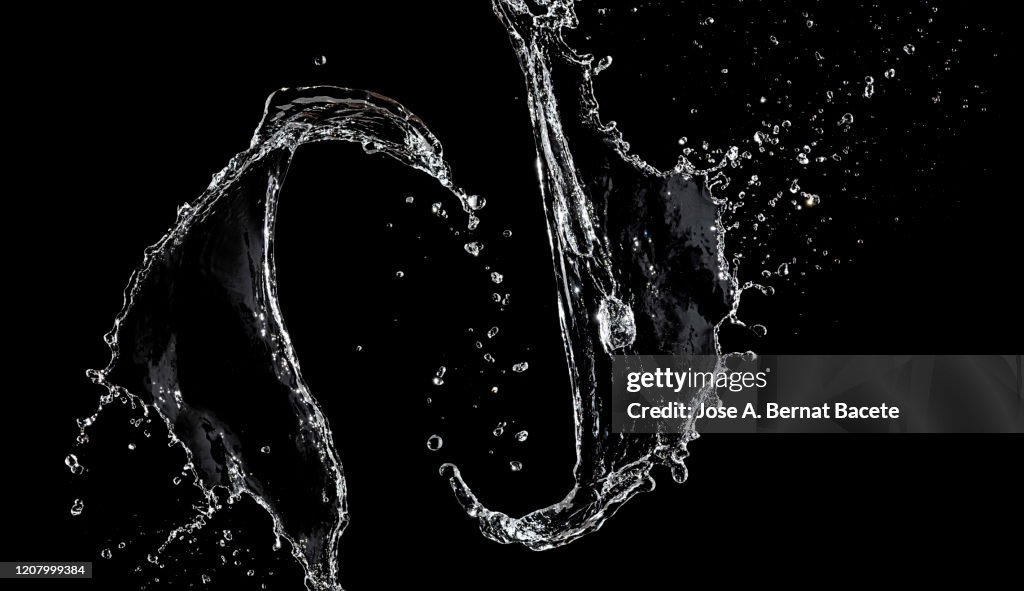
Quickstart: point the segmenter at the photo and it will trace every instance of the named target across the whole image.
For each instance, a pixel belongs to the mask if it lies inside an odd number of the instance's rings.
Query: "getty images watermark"
[[[720,357],[691,355],[687,356],[616,356],[613,365],[612,429],[617,433],[668,433],[696,429],[700,432],[837,432],[1024,432],[1024,396],[1021,385],[1021,356],[912,356],[878,355],[834,356],[812,355]]]

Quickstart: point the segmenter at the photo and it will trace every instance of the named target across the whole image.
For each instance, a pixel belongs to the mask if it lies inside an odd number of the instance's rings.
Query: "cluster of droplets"
[[[929,84],[938,87],[928,101],[937,105],[944,99],[939,77],[957,66],[965,35],[941,38],[932,33],[949,24],[935,25],[942,10],[931,2],[901,10],[878,8],[840,20],[823,10],[791,13],[785,8],[744,7],[767,14],[753,27],[738,10],[713,1],[698,7],[641,2],[631,8],[576,6],[590,26],[580,40],[593,43],[601,56],[621,42],[627,52],[597,59],[591,71],[603,73],[594,90],[598,99],[602,98],[601,83],[622,59],[641,83],[658,69],[638,69],[629,51],[641,47],[643,62],[675,69],[677,55],[714,84],[712,96],[749,97],[744,108],[752,123],[761,112],[760,125],[749,127],[744,116],[717,122],[732,138],[718,141],[694,139],[706,107],[693,90],[706,84],[674,72],[674,80],[689,80],[670,101],[699,125],[684,126],[689,134],[673,139],[680,161],[674,170],[703,177],[723,212],[722,232],[730,232],[726,255],[734,271],[741,266],[746,277],[771,275],[783,259],[795,269],[787,282],[799,290],[807,273],[855,261],[865,238],[856,232],[830,232],[837,208],[882,197],[886,189],[861,177],[865,162],[872,159],[882,141],[875,121],[879,113]],[[687,26],[685,40],[671,34],[663,49],[645,24],[649,18],[669,19],[668,12],[696,19],[697,31]],[[750,68],[769,74],[763,84],[737,91],[731,83],[744,84],[748,79],[731,77]],[[871,43],[832,45],[834,38],[848,33]],[[908,80],[924,69],[934,74],[924,85]],[[710,53],[709,47],[729,43],[722,38],[739,41],[728,51]],[[663,121],[685,118],[670,110]],[[976,83],[972,92],[982,98],[986,91]],[[686,42],[699,51],[686,55]],[[950,134],[963,126],[952,122]],[[934,57],[941,46],[945,56]],[[899,224],[899,216],[888,217]]]

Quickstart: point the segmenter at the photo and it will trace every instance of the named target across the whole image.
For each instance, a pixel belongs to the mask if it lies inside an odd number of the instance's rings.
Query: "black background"
[[[515,481],[496,468],[477,484],[513,514],[559,499],[570,483],[571,447],[560,431],[570,409],[560,382],[551,271],[521,76],[504,32],[484,2],[472,7],[352,7],[343,15],[323,14],[319,7],[254,23],[197,14],[183,20],[157,12],[120,26],[122,15],[82,12],[23,21],[34,39],[8,54],[9,71],[25,81],[8,95],[9,143],[18,153],[6,209],[7,226],[12,360],[7,421],[4,560],[95,560],[98,586],[134,568],[130,560],[105,564],[98,556],[105,532],[134,522],[99,523],[92,507],[156,513],[168,498],[150,489],[156,477],[113,448],[114,436],[96,442],[95,471],[107,474],[78,489],[61,463],[77,432],[73,419],[91,411],[100,392],[84,378],[84,369],[105,364],[108,354],[101,338],[121,304],[121,291],[143,250],[172,224],[176,205],[201,193],[211,175],[248,142],[268,94],[278,87],[326,83],[373,90],[396,99],[420,116],[443,143],[459,184],[489,196],[488,216],[513,230],[513,240],[493,248],[523,306],[509,311],[511,332],[530,342],[531,366],[538,369],[526,407],[550,406],[552,419],[531,439],[539,462]],[[725,580],[803,579],[802,566],[842,569],[883,564],[914,569],[970,569],[974,552],[994,550],[987,539],[1020,533],[1018,436],[708,436],[693,444],[689,482],[679,487],[662,474],[656,492],[633,499],[599,532],[563,548],[539,554],[486,541],[456,505],[422,444],[438,419],[414,406],[384,422],[363,420],[373,405],[407,383],[390,373],[425,382],[453,342],[467,342],[459,304],[481,286],[457,267],[429,266],[409,254],[418,241],[441,244],[428,257],[462,244],[444,225],[429,226],[430,187],[392,167],[336,146],[300,151],[284,192],[279,221],[279,269],[284,312],[314,393],[342,380],[361,396],[323,399],[349,479],[353,522],[342,541],[342,582],[349,588],[429,582],[459,589],[526,584],[545,589],[564,582],[603,588],[619,578],[640,587],[679,584],[690,568],[714,570]],[[879,160],[933,143],[927,154],[942,165],[930,175],[882,166],[887,191],[905,196],[898,212],[912,224],[871,228],[871,247],[842,268],[820,273],[755,310],[771,331],[764,352],[912,353],[1007,353],[1019,346],[1022,326],[1017,301],[1019,200],[1012,179],[1010,116],[1000,64],[978,55],[970,70],[992,82],[992,107],[955,138],[920,130],[906,140],[880,140]],[[628,93],[620,88],[608,102],[638,149],[662,132],[641,117],[628,127]],[[418,279],[434,291],[397,291],[388,284],[396,267],[436,274]],[[969,13],[992,24],[994,43],[1010,46],[993,11]],[[75,520],[66,511],[78,490],[86,492],[87,513]],[[400,196],[419,190],[416,210],[403,210]],[[906,113],[894,111],[879,127],[896,126]],[[920,552],[933,557],[919,567],[907,555]],[[192,555],[197,566],[209,558],[202,548]],[[366,346],[366,357],[351,357],[356,343]],[[345,170],[331,164],[346,158],[357,165]],[[317,54],[329,57],[326,67],[312,65]],[[387,222],[404,238],[390,238]]]

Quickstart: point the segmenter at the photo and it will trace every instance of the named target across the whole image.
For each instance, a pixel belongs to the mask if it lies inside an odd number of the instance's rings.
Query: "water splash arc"
[[[248,149],[235,156],[194,203],[181,206],[176,224],[150,249],[126,289],[124,306],[107,338],[112,355],[107,368],[90,372],[90,377],[108,390],[95,414],[82,421],[83,434],[107,402],[126,395],[155,410],[189,458],[196,480],[214,506],[216,489],[251,497],[271,514],[277,535],[288,541],[311,589],[338,589],[338,544],[349,518],[344,474],[328,423],[303,378],[278,302],[274,255],[274,225],[281,185],[297,147],[320,141],[350,142],[431,175],[457,199],[472,224],[484,201],[454,185],[440,142],[419,119],[393,100],[369,92],[333,87],[316,87],[274,92]],[[560,328],[569,372],[565,380],[573,401],[576,448],[575,484],[560,502],[516,518],[487,508],[468,485],[473,477],[448,464],[442,470],[458,500],[488,538],[540,550],[561,546],[597,529],[629,498],[654,487],[653,466],[668,465],[677,481],[685,480],[687,444],[697,431],[626,436],[610,433],[608,409],[611,353],[718,353],[717,328],[734,309],[735,282],[724,259],[719,208],[699,174],[685,167],[660,172],[633,154],[615,127],[600,122],[590,80],[595,60],[575,53],[562,41],[562,29],[576,26],[571,2],[548,2],[533,10],[519,0],[494,0],[494,10],[506,28],[524,74],[537,149],[540,186],[556,279]],[[283,466],[304,471],[317,486],[292,488]],[[256,396],[264,412],[247,413]],[[274,450],[273,460],[258,451],[266,446]],[[205,309],[205,315],[186,314],[184,310]]]

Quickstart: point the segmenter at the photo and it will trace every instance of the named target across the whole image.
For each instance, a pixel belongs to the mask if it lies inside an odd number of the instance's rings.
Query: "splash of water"
[[[274,226],[281,184],[296,149],[305,144],[324,141],[353,142],[430,175],[450,191],[465,212],[471,235],[485,201],[455,186],[438,140],[420,120],[394,101],[372,93],[333,87],[318,87],[274,92],[249,148],[235,156],[194,203],[181,206],[176,224],[150,249],[126,289],[124,306],[106,340],[113,354],[107,367],[88,374],[107,389],[95,414],[81,420],[82,438],[107,403],[125,396],[165,421],[173,443],[180,444],[209,506],[199,513],[209,515],[220,506],[216,492],[251,497],[272,516],[276,535],[288,541],[311,589],[338,589],[338,543],[348,521],[345,478],[328,423],[303,377],[278,303],[274,253]],[[494,0],[494,10],[506,28],[524,74],[538,155],[537,165],[558,291],[559,321],[568,370],[565,383],[573,401],[576,449],[575,484],[559,502],[516,518],[487,508],[456,465],[441,466],[457,498],[487,538],[540,550],[560,546],[597,529],[630,497],[654,488],[653,467],[667,464],[677,482],[686,479],[687,443],[697,435],[691,424],[684,432],[626,436],[611,433],[608,409],[612,354],[718,354],[717,327],[734,312],[740,292],[723,255],[724,241],[719,205],[708,190],[708,171],[697,171],[684,160],[672,170],[659,171],[633,154],[614,126],[600,122],[591,79],[603,65],[576,53],[561,39],[563,30],[577,25],[571,1],[542,2],[532,8],[520,0]],[[464,250],[477,256],[486,244],[469,238]],[[310,479],[304,487],[290,486],[296,469]],[[441,438],[427,444],[439,449]]]
[[[124,396],[155,410],[166,424],[171,438],[185,450],[196,482],[206,495],[209,515],[219,504],[214,489],[227,491],[232,499],[247,494],[271,514],[277,535],[291,543],[293,555],[305,567],[309,588],[337,589],[337,543],[348,521],[345,480],[326,419],[304,380],[279,306],[274,258],[274,223],[282,181],[296,149],[304,144],[329,140],[359,143],[367,153],[381,153],[429,174],[450,190],[470,216],[482,203],[453,185],[438,141],[420,120],[394,101],[368,92],[328,87],[278,91],[268,99],[265,113],[248,149],[235,156],[194,204],[182,205],[175,226],[158,242],[146,250],[143,265],[134,274],[125,293],[125,304],[106,340],[113,354],[107,368],[88,372],[93,381],[108,388],[95,414],[79,421],[83,439],[105,404]],[[310,479],[309,486],[293,487],[292,474],[297,469]],[[273,458],[261,451],[273,447]]]
[[[660,171],[633,154],[617,129],[600,121],[591,78],[607,65],[573,51],[562,38],[563,31],[577,26],[572,2],[541,2],[538,10],[519,0],[496,0],[493,8],[506,28],[524,74],[538,157],[537,162],[558,289],[559,318],[569,373],[567,383],[575,408],[576,452],[575,485],[560,502],[516,518],[488,508],[474,493],[457,466],[447,464],[441,468],[467,513],[477,519],[484,536],[503,543],[520,543],[536,551],[556,547],[596,530],[629,498],[656,486],[650,472],[656,464],[670,465],[675,481],[686,479],[686,443],[697,435],[691,424],[683,433],[613,435],[605,403],[610,399],[612,353],[718,354],[717,326],[729,315],[738,291],[723,255],[724,240],[718,206],[708,191],[704,176],[683,160],[672,170]],[[714,397],[710,389],[701,396]]]

